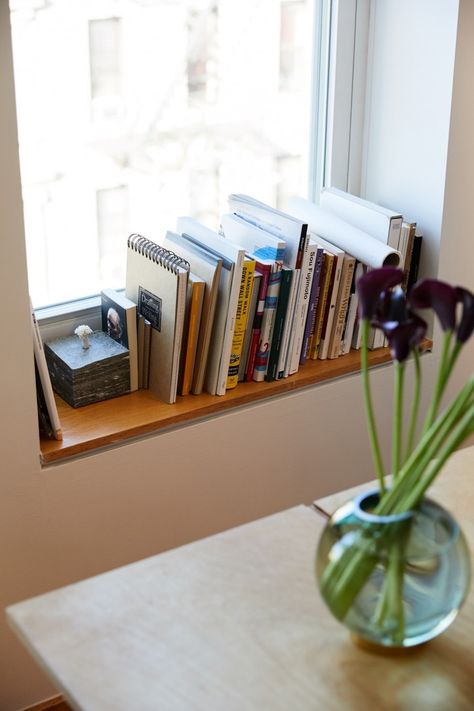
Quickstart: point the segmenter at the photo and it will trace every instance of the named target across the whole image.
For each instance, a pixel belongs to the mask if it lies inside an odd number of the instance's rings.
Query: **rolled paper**
[[[398,266],[401,258],[400,252],[320,207],[311,201],[298,197],[291,197],[288,202],[287,212],[308,224],[308,228],[311,233],[324,239],[351,255],[361,262],[373,268],[378,268],[384,266]]]

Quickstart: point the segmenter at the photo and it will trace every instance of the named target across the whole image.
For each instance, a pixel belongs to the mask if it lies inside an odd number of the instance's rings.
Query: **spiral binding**
[[[139,253],[154,262],[174,273],[178,273],[180,267],[188,271],[190,270],[190,263],[170,250],[166,249],[147,238],[137,233],[129,236],[127,243],[129,248]]]

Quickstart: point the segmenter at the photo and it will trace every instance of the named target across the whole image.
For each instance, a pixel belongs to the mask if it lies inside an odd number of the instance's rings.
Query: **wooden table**
[[[331,618],[317,592],[313,570],[314,549],[325,522],[324,514],[348,496],[348,492],[318,501],[319,512],[303,505],[12,606],[6,611],[9,622],[73,707],[87,711],[114,710],[284,711],[319,709],[391,709],[455,711],[474,708],[474,601],[472,593],[453,626],[435,641],[400,656],[374,655],[353,645],[345,628]],[[433,489],[434,496],[455,512],[474,548],[473,501],[474,447],[455,454]]]

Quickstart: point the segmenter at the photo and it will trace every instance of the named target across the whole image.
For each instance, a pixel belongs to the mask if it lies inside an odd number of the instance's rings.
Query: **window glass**
[[[141,232],[158,241],[167,229],[174,229],[177,215],[190,214],[216,230],[229,192],[246,192],[280,207],[288,193],[306,194],[310,135],[314,0],[119,0],[10,0],[11,10],[21,169],[30,287],[35,307],[76,299],[98,293],[102,287],[124,287],[126,238],[130,232]]]

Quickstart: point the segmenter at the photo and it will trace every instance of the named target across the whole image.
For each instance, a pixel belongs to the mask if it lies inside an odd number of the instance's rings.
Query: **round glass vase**
[[[425,498],[416,510],[397,515],[377,516],[372,513],[379,500],[378,491],[371,491],[353,499],[338,509],[329,520],[319,540],[316,557],[316,575],[321,595],[334,616],[348,628],[358,641],[387,648],[411,647],[428,641],[444,631],[455,618],[467,594],[470,583],[470,557],[465,538],[458,524],[448,512],[432,500]]]

